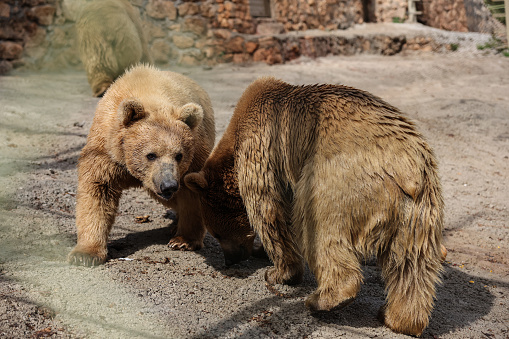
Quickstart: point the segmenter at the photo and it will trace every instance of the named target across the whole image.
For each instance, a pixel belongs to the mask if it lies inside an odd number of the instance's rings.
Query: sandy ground
[[[97,99],[92,98],[84,72],[59,73],[20,73],[0,78],[0,337],[13,338],[43,337],[88,338],[403,338],[384,327],[375,317],[384,300],[384,292],[379,270],[369,259],[364,265],[365,279],[357,300],[345,309],[313,317],[304,307],[304,299],[317,285],[308,272],[303,283],[297,287],[276,286],[283,296],[267,290],[262,276],[271,262],[253,259],[225,269],[221,251],[215,240],[207,235],[205,248],[197,252],[174,252],[167,247],[170,219],[163,207],[153,202],[140,190],[128,191],[123,197],[109,244],[110,261],[95,269],[69,266],[65,257],[76,241],[74,221],[77,159],[91,124]],[[219,137],[225,129],[237,100],[246,86],[259,75],[274,75],[294,84],[327,83],[345,84],[372,92],[408,113],[435,149],[439,160],[446,205],[445,243],[449,251],[431,322],[423,338],[509,338],[509,58],[464,52],[444,54],[421,54],[387,57],[378,56],[330,57],[313,60],[301,59],[286,65],[270,66],[259,64],[245,66],[223,65],[207,70],[201,68],[178,69],[197,81],[210,93],[215,110]],[[137,224],[134,217],[149,215],[152,222]]]

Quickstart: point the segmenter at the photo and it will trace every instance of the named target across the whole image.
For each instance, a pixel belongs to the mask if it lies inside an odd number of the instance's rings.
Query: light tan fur
[[[110,85],[131,66],[140,62],[145,63],[152,63],[148,50],[148,46],[142,28],[138,10],[133,7],[128,0],[95,0],[85,5],[81,11],[76,23],[77,34],[81,59],[85,67],[89,83],[93,91],[93,95],[97,97],[102,96]]]
[[[168,208],[174,209],[179,217],[176,232],[169,244],[173,249],[195,250],[202,247],[205,230],[202,221],[198,196],[187,188],[181,181],[186,173],[200,170],[213,147],[215,138],[214,115],[209,97],[199,85],[185,76],[171,72],[162,72],[150,66],[139,65],[128,71],[111,86],[98,104],[89,136],[80,156],[78,167],[78,186],[76,216],[78,243],[69,256],[69,261],[74,264],[89,266],[103,263],[107,257],[107,239],[115,218],[122,191],[132,187],[144,187],[151,196]]]
[[[274,266],[265,273],[268,283],[296,283],[302,279],[304,258],[317,279],[318,289],[306,299],[306,304],[312,311],[325,310],[348,305],[355,297],[363,280],[359,259],[374,255],[378,257],[387,291],[387,301],[382,311],[385,324],[396,332],[419,335],[428,324],[434,301],[436,285],[440,279],[442,252],[443,202],[435,157],[431,149],[411,122],[396,108],[369,93],[345,86],[327,85],[293,86],[272,78],[261,78],[249,86],[240,99],[227,130],[200,172],[188,174],[185,179],[186,185],[200,193],[207,229],[229,248],[253,235],[246,222],[241,222],[235,231],[222,225],[228,214],[247,213],[249,223],[259,236]]]

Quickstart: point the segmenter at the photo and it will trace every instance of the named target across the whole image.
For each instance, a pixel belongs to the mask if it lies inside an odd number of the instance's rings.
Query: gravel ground
[[[203,250],[195,252],[172,251],[166,246],[173,216],[139,190],[128,191],[123,197],[109,243],[110,261],[94,269],[68,266],[66,256],[76,242],[74,219],[75,197],[77,182],[76,163],[91,124],[97,99],[92,98],[84,72],[61,73],[17,73],[0,79],[0,337],[12,338],[43,337],[76,338],[365,338],[403,338],[384,327],[375,317],[385,299],[379,270],[370,259],[364,265],[364,283],[356,301],[343,310],[313,316],[304,308],[304,299],[317,285],[308,271],[302,284],[294,287],[276,286],[277,292],[266,289],[263,276],[270,261],[254,258],[229,268],[224,268],[221,250],[214,239],[207,235]],[[297,60],[289,64],[273,66],[257,64],[244,66],[222,65],[206,70],[199,68],[177,69],[194,79],[209,92],[215,109],[218,138],[222,133],[244,88],[259,75],[273,75],[294,84],[327,83],[345,84],[372,92],[408,113],[435,149],[439,160],[446,205],[445,243],[449,251],[435,309],[423,338],[509,338],[509,209],[509,58],[481,54],[472,50],[446,54],[423,53],[388,57],[370,55]],[[148,215],[150,222],[136,223],[136,217]]]

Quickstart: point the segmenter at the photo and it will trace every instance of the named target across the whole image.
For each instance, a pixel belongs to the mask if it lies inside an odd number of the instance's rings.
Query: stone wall
[[[10,0],[4,0],[0,5],[0,74],[5,73],[14,67],[37,67],[34,65],[46,64],[46,60],[50,59],[54,60],[47,66],[58,68],[79,65],[79,56],[75,53],[76,49],[71,47],[75,39],[72,31],[72,25],[68,23],[64,16],[57,0],[26,0],[22,1]],[[65,53],[65,58],[61,55],[61,51]]]
[[[309,0],[305,1],[297,0],[279,0],[273,2],[273,13],[274,19],[283,24],[285,31],[299,31],[311,29],[324,29],[328,30],[341,29],[345,29],[355,24],[363,22],[363,12],[362,1],[358,0]]]
[[[407,0],[375,0],[375,17],[376,22],[393,22],[394,18],[399,18],[402,22],[407,15]]]
[[[184,65],[213,64],[222,59],[225,48],[218,47],[218,43],[224,42],[222,30],[227,30],[234,33],[253,33],[255,28],[249,13],[248,0],[231,0],[181,1],[159,0],[129,0],[139,10],[150,51],[156,63],[160,65],[177,64]],[[82,67],[79,58],[74,23],[81,8],[87,0],[3,0],[0,4],[0,74],[6,73],[14,67],[23,67],[29,69],[44,69],[49,70]]]
[[[402,0],[271,0],[272,19],[251,18],[248,0],[129,0],[139,10],[150,51],[156,63],[161,66],[182,65],[212,65],[225,62],[263,61],[271,64],[292,59],[294,55],[315,55],[305,46],[311,46],[307,40],[291,41],[281,44],[275,36],[280,33],[299,32],[314,29],[329,31],[347,28],[364,21],[391,22],[394,17],[405,18],[407,2]],[[56,70],[82,67],[79,57],[74,24],[80,9],[87,0],[3,0],[0,4],[0,74],[6,73],[13,68]],[[424,13],[419,20],[428,25],[443,29],[464,31],[474,26],[468,19],[463,1],[479,6],[480,0],[423,0],[420,6]],[[475,24],[477,28],[488,19],[478,15]],[[332,50],[341,52],[341,48],[332,48]]]
[[[505,34],[506,30],[505,26],[499,21],[493,17],[489,9],[485,5],[484,0],[464,0],[464,4],[466,12],[467,22],[467,27],[469,31],[474,32],[481,32],[486,33],[493,34],[499,37],[503,36]]]
[[[419,21],[426,25],[444,30],[464,32],[479,32],[493,34],[499,37],[504,37],[505,26],[495,19],[482,0],[421,0],[420,10],[424,13],[419,17]]]
[[[173,1],[157,0],[131,0],[132,4],[136,6],[140,11],[143,27],[154,62],[160,65],[174,64],[193,65],[201,64],[206,58],[206,54],[207,36],[210,24],[211,18],[215,17],[216,12],[210,10],[199,2],[183,2],[177,3]]]
[[[441,29],[452,31],[468,32],[467,19],[465,7],[463,0],[422,0],[422,9],[423,15],[419,17],[419,20],[429,26]]]
[[[452,50],[450,39],[436,39],[418,34],[410,34],[405,36],[393,25],[389,32],[377,34],[372,31],[363,33],[360,30],[356,33],[340,30],[326,32],[319,30],[315,30],[263,36],[232,33],[227,32],[225,53],[223,55],[223,62],[231,62],[240,64],[252,62],[264,62],[268,64],[274,64],[283,63],[304,56],[313,58],[331,55],[353,55],[362,53],[388,55],[393,55],[403,52],[419,51],[428,52],[448,52]]]
[[[206,0],[202,1],[184,0],[179,1],[165,0],[129,0],[139,10],[151,54],[158,65],[210,65],[233,60],[233,55],[246,46],[239,46],[239,40],[230,36],[235,33],[254,34],[260,22],[251,17],[249,9],[249,0]],[[0,73],[5,73],[14,67],[51,70],[82,67],[79,58],[74,23],[81,8],[87,0],[4,0],[0,5]],[[282,31],[288,31],[312,29],[335,29],[349,27],[356,23],[362,22],[362,6],[360,0],[283,0],[273,2],[274,17],[270,22],[278,24]],[[248,50],[253,49],[253,45],[248,44]]]
[[[202,2],[202,15],[208,18],[210,22],[210,27],[213,29],[228,29],[235,32],[251,34],[255,32],[255,29],[249,8],[249,0],[209,0]]]

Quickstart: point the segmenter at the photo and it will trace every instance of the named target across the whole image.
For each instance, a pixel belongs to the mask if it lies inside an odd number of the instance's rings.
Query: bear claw
[[[202,245],[200,242],[196,241],[189,241],[185,240],[182,236],[177,236],[173,238],[172,238],[168,244],[169,247],[173,250],[189,251],[193,251],[201,249]]]
[[[98,266],[104,263],[107,260],[100,258],[101,257],[91,255],[87,253],[77,252],[75,252],[70,254],[68,258],[68,262],[72,265],[78,266],[93,267]]]

